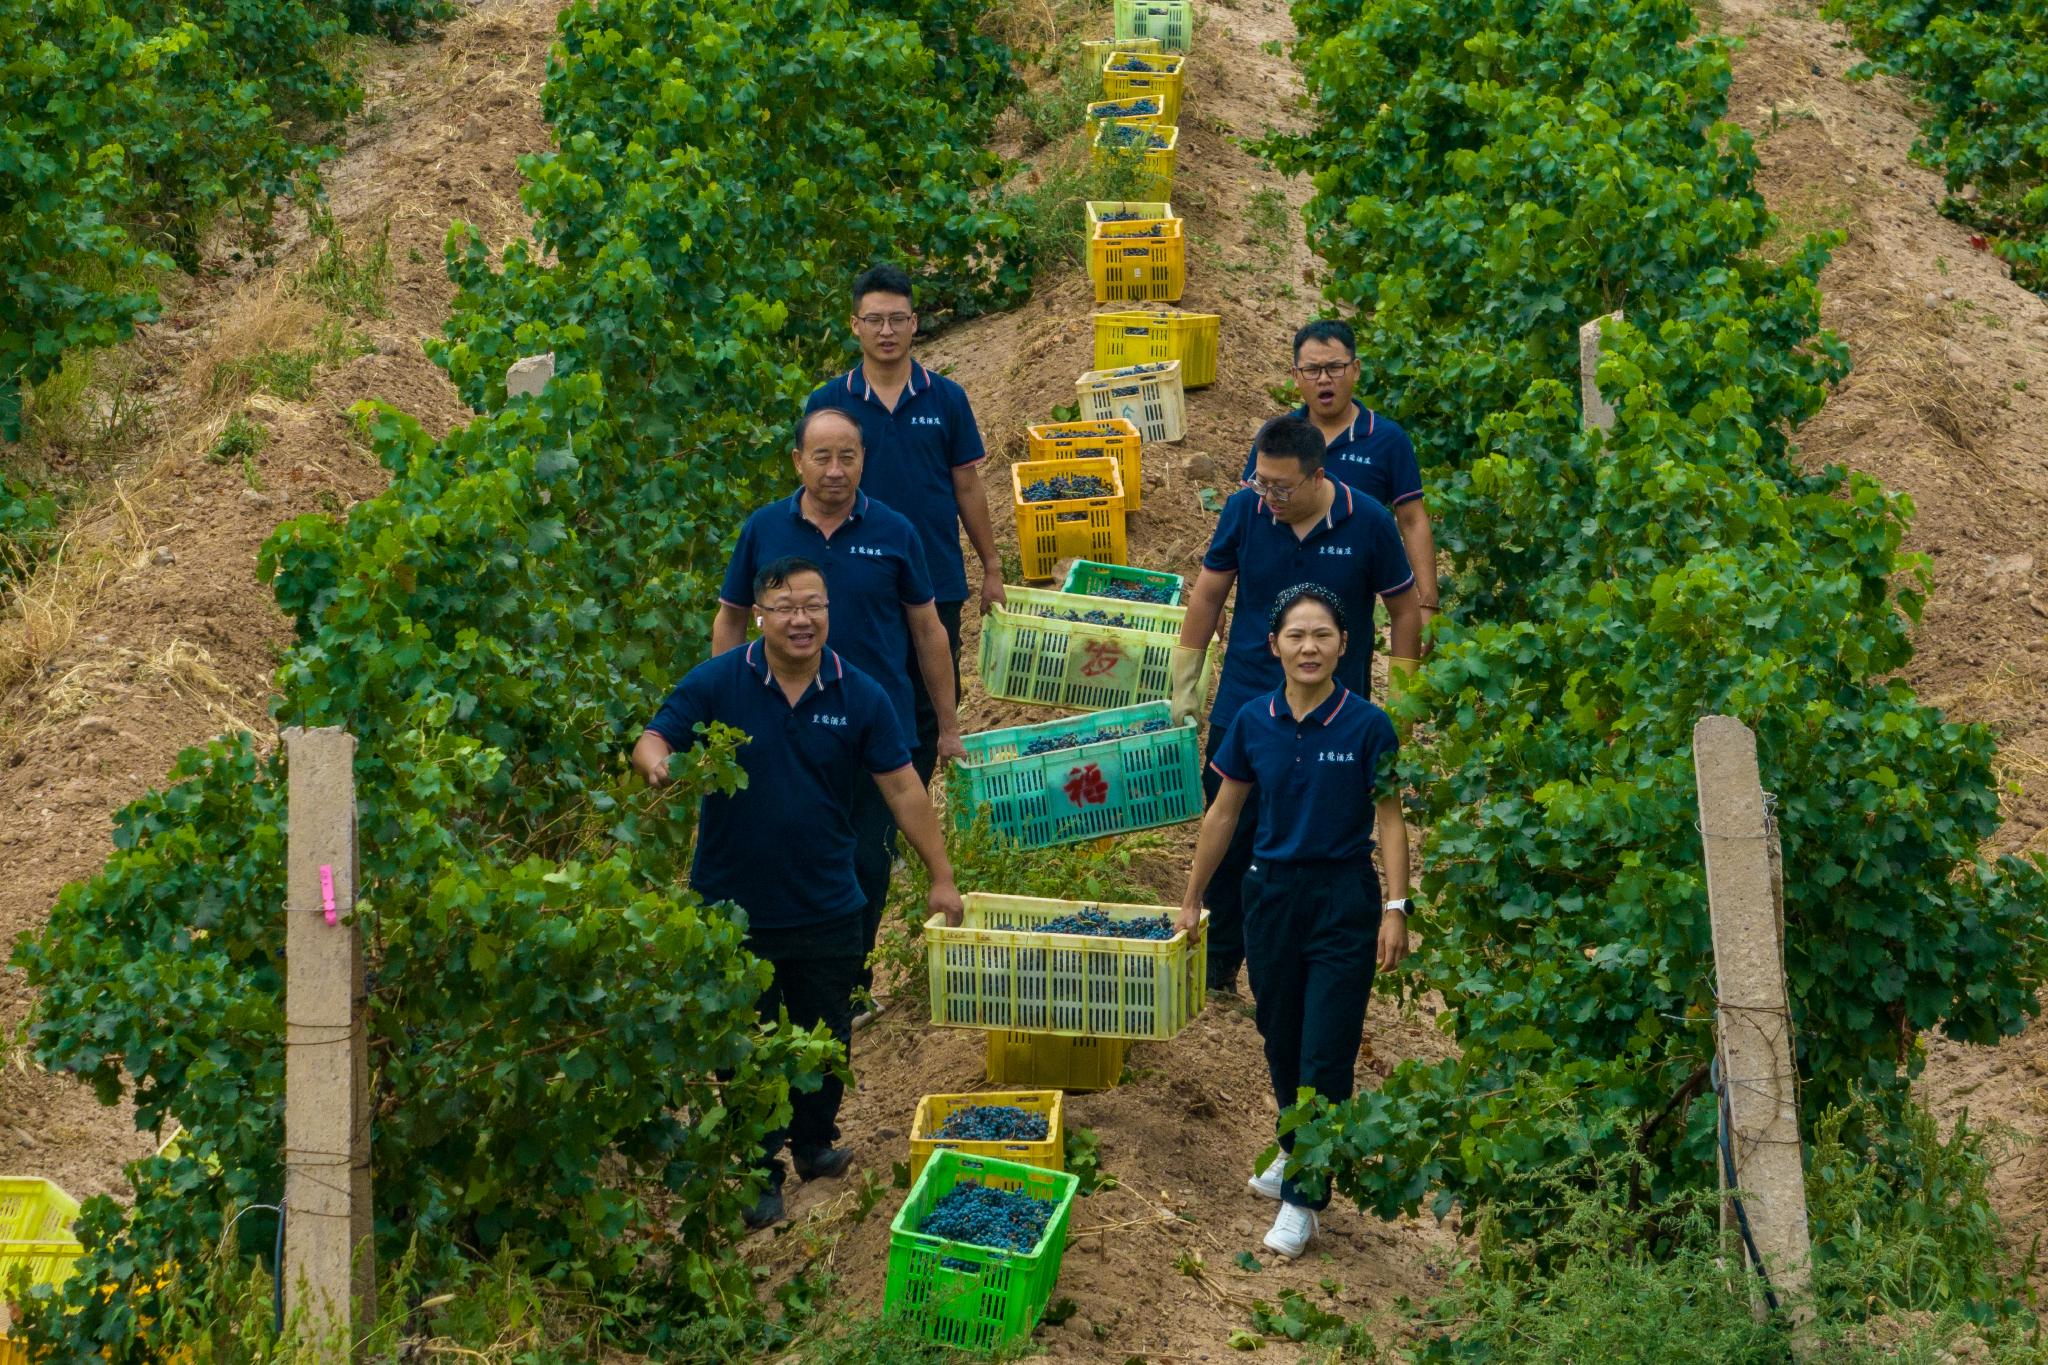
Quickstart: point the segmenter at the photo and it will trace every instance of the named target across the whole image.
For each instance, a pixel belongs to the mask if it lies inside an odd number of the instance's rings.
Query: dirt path
[[[1909,161],[1917,117],[1902,83],[1847,83],[1842,75],[1859,57],[1839,27],[1819,21],[1813,0],[1722,0],[1722,27],[1748,40],[1736,58],[1731,113],[1758,137],[1765,197],[1793,230],[1840,228],[1849,238],[1822,279],[1824,319],[1853,352],[1854,373],[1800,436],[1807,464],[1837,463],[1871,473],[1918,506],[1908,548],[1930,555],[1935,580],[1907,680],[1952,717],[1987,723],[1999,734],[2001,775],[2012,785],[1992,852],[2048,852],[2048,302],[2012,282],[2003,263],[1972,244],[1970,230],[1940,216],[1941,178]],[[2001,1171],[1994,1192],[2017,1248],[2048,1227],[2048,1149],[2035,1140],[2048,1135],[2048,1026],[2039,1025],[1998,1049],[1972,1048],[1930,1038],[1922,1098],[1946,1118],[1967,1108],[1973,1120],[1997,1119],[2031,1139]]]
[[[439,331],[451,297],[440,250],[449,221],[465,216],[495,242],[523,229],[513,158],[548,145],[535,101],[557,5],[546,0],[488,0],[428,45],[366,49],[368,102],[326,178],[332,210],[353,250],[366,251],[388,224],[391,273],[384,316],[360,315],[352,323],[367,352],[321,372],[304,403],[258,394],[238,404],[209,398],[217,367],[242,357],[311,344],[323,311],[288,287],[317,251],[300,222],[289,230],[276,267],[254,271],[219,246],[138,342],[151,435],[123,464],[100,507],[78,519],[66,571],[31,586],[34,638],[25,642],[20,604],[0,625],[0,961],[17,935],[41,925],[61,886],[95,872],[112,849],[110,815],[161,782],[179,750],[240,726],[275,739],[265,708],[277,652],[290,640],[288,624],[255,574],[257,548],[282,519],[341,508],[382,488],[384,475],[355,436],[347,411],[359,399],[387,399],[441,431],[465,415],[444,375],[423,356],[418,340]],[[120,1166],[150,1149],[125,1109],[110,1112],[71,1080],[42,1074],[11,1052],[0,1059],[0,1170],[47,1175],[77,1195],[126,1192]],[[233,411],[263,425],[270,439],[248,469],[204,458]],[[9,1037],[30,1003],[20,976],[0,969],[0,1037]]]

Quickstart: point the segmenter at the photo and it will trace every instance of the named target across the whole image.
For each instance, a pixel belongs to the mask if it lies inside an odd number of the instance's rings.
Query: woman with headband
[[[1343,603],[1321,584],[1302,583],[1279,593],[1268,618],[1268,644],[1285,674],[1283,687],[1245,703],[1213,758],[1223,784],[1202,823],[1177,927],[1197,933],[1203,892],[1228,846],[1249,797],[1257,795],[1253,860],[1244,878],[1244,937],[1255,1011],[1279,1109],[1292,1108],[1302,1085],[1333,1102],[1350,1098],[1374,970],[1395,968],[1408,952],[1409,847],[1394,774],[1397,734],[1384,711],[1334,678],[1347,643]],[[1311,1197],[1286,1172],[1292,1134],[1280,1135],[1281,1154],[1249,1183],[1253,1192],[1282,1204],[1264,1245],[1290,1260],[1301,1255],[1316,1232],[1330,1190]],[[1372,860],[1376,824],[1393,898],[1382,903]]]

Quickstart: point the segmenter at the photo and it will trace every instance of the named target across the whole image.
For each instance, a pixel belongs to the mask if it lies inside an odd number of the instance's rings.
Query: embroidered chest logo
[[[1353,547],[1345,546],[1322,546],[1319,551],[1323,555],[1351,556],[1353,552]]]
[[[925,416],[921,415],[912,417],[911,422],[912,426],[922,426],[943,427],[943,420],[935,416]]]
[[[1356,763],[1356,757],[1355,752],[1332,751],[1318,751],[1318,760],[1327,763]]]
[[[885,558],[887,553],[878,547],[862,546],[848,546],[848,552],[853,555],[870,557]]]
[[[849,725],[846,716],[840,716],[821,714],[813,715],[813,724],[842,727]]]

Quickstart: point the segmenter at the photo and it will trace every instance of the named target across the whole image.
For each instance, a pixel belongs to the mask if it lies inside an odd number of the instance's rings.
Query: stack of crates
[[[1027,459],[1035,462],[1107,457],[1116,461],[1123,486],[1126,512],[1137,512],[1141,506],[1141,435],[1135,425],[1119,417],[1101,421],[1080,421],[1040,424],[1027,427]]]
[[[1170,196],[1177,161],[1179,127],[1160,125],[1135,125],[1111,120],[1097,122],[1092,144],[1092,156],[1097,164],[1108,166],[1122,162],[1136,166],[1136,187],[1139,192],[1163,199]]]
[[[1162,101],[1160,124],[1177,125],[1182,93],[1185,58],[1179,55],[1138,53],[1120,49],[1107,58],[1102,71],[1103,96],[1116,101],[1152,96]]]
[[[1168,201],[1088,201],[1089,270],[1097,303],[1178,302],[1185,288],[1187,255],[1182,221]]]

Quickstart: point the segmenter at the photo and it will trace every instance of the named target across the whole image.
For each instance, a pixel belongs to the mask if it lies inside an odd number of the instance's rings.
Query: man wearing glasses
[[[1290,413],[1266,422],[1255,439],[1252,472],[1244,488],[1227,500],[1192,590],[1172,665],[1172,711],[1176,724],[1195,719],[1203,661],[1234,584],[1237,593],[1221,673],[1212,703],[1203,778],[1207,801],[1213,804],[1222,780],[1212,761],[1232,721],[1250,698],[1280,688],[1284,677],[1266,635],[1267,612],[1279,592],[1296,584],[1316,583],[1336,593],[1347,620],[1364,623],[1336,665],[1335,680],[1364,697],[1369,695],[1374,597],[1387,602],[1393,656],[1415,658],[1423,625],[1416,583],[1393,516],[1382,504],[1325,473],[1325,439],[1307,417]],[[1210,913],[1208,985],[1212,991],[1234,993],[1244,956],[1241,884],[1253,844],[1242,820],[1206,889]]]
[[[795,494],[758,509],[744,523],[724,580],[711,636],[714,655],[745,644],[748,612],[756,605],[751,586],[765,564],[795,555],[820,566],[836,618],[832,636],[839,654],[885,690],[903,736],[914,734],[915,716],[909,656],[936,713],[938,752],[948,758],[964,756],[956,715],[955,683],[948,662],[948,636],[935,607],[919,538],[907,519],[862,491],[864,457],[860,426],[846,410],[820,406],[798,424],[793,462],[801,485]],[[888,805],[873,784],[857,784],[852,820],[856,838],[855,869],[864,899],[864,944],[859,986],[871,992],[873,975],[864,958],[873,949],[885,907],[896,840]]]
[[[1414,448],[1405,431],[1392,419],[1355,401],[1354,394],[1360,371],[1353,328],[1341,321],[1323,318],[1304,325],[1295,335],[1293,373],[1305,402],[1293,415],[1311,420],[1326,441],[1325,465],[1330,477],[1372,497],[1394,513],[1406,553],[1417,578],[1420,606],[1426,622],[1439,609],[1435,546]],[[1243,477],[1252,478],[1256,451],[1247,457]]]
[[[877,264],[854,281],[852,326],[864,357],[857,367],[817,388],[806,401],[807,414],[827,406],[848,409],[858,420],[865,447],[865,492],[903,515],[918,532],[935,593],[936,609],[947,634],[957,696],[961,611],[969,590],[958,535],[963,524],[982,566],[981,609],[1006,601],[1000,565],[979,467],[987,455],[967,396],[958,384],[919,365],[910,355],[917,328],[910,278],[898,267]],[[898,667],[910,676],[916,720],[912,759],[920,778],[929,783],[938,756],[939,718],[915,656],[907,655]]]
[[[913,771],[891,704],[880,685],[826,647],[829,607],[825,576],[816,564],[790,556],[763,564],[749,588],[761,639],[697,665],[676,686],[634,747],[632,763],[651,786],[666,784],[671,754],[695,745],[698,727],[716,720],[747,735],[736,756],[748,780],[738,790],[703,797],[690,885],[705,902],[730,902],[745,914],[746,947],[773,967],[773,979],[757,1004],[764,1024],[786,1014],[796,1026],[825,1026],[851,1055],[851,996],[862,961],[862,894],[855,875],[852,811],[859,788],[875,785],[931,875],[928,909],[959,924],[963,908],[930,799]],[[837,1177],[851,1164],[851,1151],[834,1146],[843,1082],[827,1073],[815,1091],[792,1091],[788,1129],[770,1135],[757,1161],[767,1189],[745,1218],[752,1227],[765,1227],[783,1217],[781,1148],[786,1138],[797,1175],[806,1180]]]

